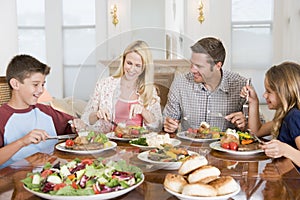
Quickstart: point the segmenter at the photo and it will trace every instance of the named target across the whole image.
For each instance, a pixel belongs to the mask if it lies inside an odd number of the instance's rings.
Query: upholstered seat
[[[6,80],[6,77],[4,76],[0,76],[0,106],[4,103],[8,102],[11,96],[11,91],[8,84]]]

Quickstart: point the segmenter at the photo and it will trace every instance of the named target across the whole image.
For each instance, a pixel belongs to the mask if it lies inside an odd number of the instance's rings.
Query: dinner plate
[[[217,141],[209,144],[210,148],[212,148],[212,149],[228,153],[236,155],[251,155],[260,153],[265,152],[261,149],[254,150],[244,151],[238,151],[227,149],[221,147],[220,141]]]
[[[129,141],[133,139],[136,139],[134,138],[122,138],[115,136],[115,132],[108,132],[110,133],[106,133],[106,136],[110,139],[122,141]]]
[[[26,190],[34,194],[35,195],[45,199],[58,200],[83,200],[81,199],[90,200],[102,200],[115,198],[122,195],[127,193],[131,191],[143,183],[144,179],[144,175],[142,175],[142,180],[138,183],[137,184],[125,189],[117,191],[107,193],[91,195],[79,196],[64,196],[52,195],[39,192],[38,192],[31,190],[24,185],[23,186]]]
[[[165,162],[155,161],[148,159],[148,156],[150,151],[144,151],[146,152],[139,153],[137,157],[138,159],[143,161],[146,162],[150,163],[157,167],[162,168],[166,170],[175,170],[179,169],[182,163],[183,162],[177,161],[179,162]],[[188,151],[189,154],[192,155],[196,155],[194,154],[200,155],[197,153],[192,151]]]
[[[219,140],[220,138],[203,139],[198,138],[194,138],[186,136],[187,131],[182,131],[184,132],[179,132],[177,133],[177,137],[181,138],[182,139],[189,140],[195,142],[210,142]]]
[[[156,146],[147,146],[135,144],[131,144],[130,142],[130,145],[137,147],[138,147],[143,150],[149,150],[157,148]],[[175,148],[175,146],[179,146],[181,143],[181,141],[177,139],[171,138],[170,139],[171,143]],[[132,139],[134,140],[129,140],[131,141],[136,140],[138,139]]]
[[[56,147],[56,149],[61,151],[77,154],[95,154],[100,153],[107,150],[115,148],[117,145],[118,144],[112,141],[107,141],[111,143],[111,145],[109,147],[97,149],[95,150],[77,150],[69,149],[65,148],[65,142],[57,144]]]
[[[238,189],[234,192],[229,194],[219,196],[211,197],[207,197],[193,196],[185,195],[172,191],[165,187],[164,187],[166,191],[175,196],[179,199],[184,200],[216,200],[229,199],[229,198],[234,196],[238,194],[239,193],[241,189],[239,184],[237,184]]]

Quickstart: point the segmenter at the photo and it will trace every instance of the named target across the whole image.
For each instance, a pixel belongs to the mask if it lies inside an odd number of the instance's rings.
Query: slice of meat
[[[259,149],[259,144],[258,142],[254,142],[254,143],[243,145],[240,144],[238,147],[238,151],[250,151]]]

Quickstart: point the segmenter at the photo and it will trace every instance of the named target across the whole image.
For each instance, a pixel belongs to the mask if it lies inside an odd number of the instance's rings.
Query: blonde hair
[[[300,107],[300,65],[296,63],[290,62],[284,62],[276,66],[271,67],[266,73],[265,77],[267,82],[272,90],[276,92],[281,102],[280,107],[276,111],[273,120],[275,124],[272,131],[272,135],[276,138],[278,136],[279,132],[283,119],[290,110],[295,107],[299,109]]]
[[[132,52],[136,53],[141,56],[143,73],[139,76],[137,82],[138,92],[143,102],[144,107],[148,106],[153,100],[153,95],[154,85],[153,81],[154,77],[154,66],[152,56],[152,54],[147,43],[143,41],[139,40],[137,40],[129,45],[124,51],[122,56],[121,59],[120,65],[116,73],[113,77],[118,78],[118,77],[122,77],[124,74],[124,65],[125,59],[128,53],[132,53]]]

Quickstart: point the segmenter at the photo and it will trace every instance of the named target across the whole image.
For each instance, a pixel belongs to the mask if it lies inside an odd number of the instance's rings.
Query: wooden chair
[[[8,102],[11,97],[11,90],[8,84],[5,76],[0,76],[0,106],[5,103]]]

